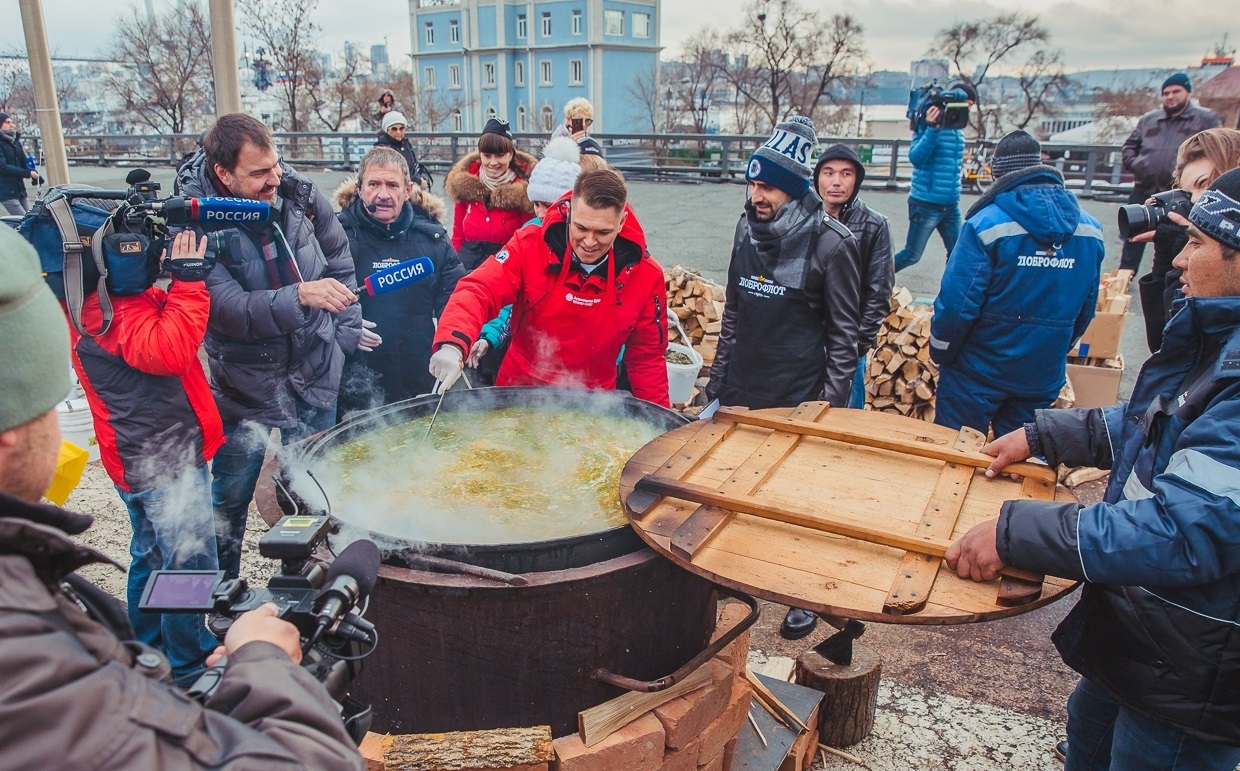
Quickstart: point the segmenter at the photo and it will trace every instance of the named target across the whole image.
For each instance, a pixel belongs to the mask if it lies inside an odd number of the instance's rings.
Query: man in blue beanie
[[[1201,131],[1221,126],[1221,120],[1214,112],[1191,104],[1192,83],[1187,73],[1179,72],[1167,77],[1161,88],[1162,107],[1144,114],[1123,145],[1122,154],[1123,167],[1133,175],[1133,189],[1127,203],[1142,203],[1150,196],[1170,189],[1179,146],[1185,140]],[[1119,268],[1137,272],[1145,249],[1145,242],[1125,242]]]

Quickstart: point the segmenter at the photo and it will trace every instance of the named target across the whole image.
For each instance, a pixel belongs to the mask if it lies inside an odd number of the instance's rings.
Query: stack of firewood
[[[879,330],[876,348],[871,356],[866,373],[866,402],[869,409],[892,412],[933,422],[935,413],[933,404],[939,369],[930,358],[929,341],[933,306],[921,304],[914,306],[911,293],[905,287],[893,291],[889,313]]]
[[[689,341],[683,340],[677,332],[674,323],[669,324],[669,340],[676,343],[689,344],[703,357],[703,365],[696,388],[702,389],[716,355],[725,295],[724,287],[703,277],[698,273],[678,265],[664,272],[670,312],[676,316]]]

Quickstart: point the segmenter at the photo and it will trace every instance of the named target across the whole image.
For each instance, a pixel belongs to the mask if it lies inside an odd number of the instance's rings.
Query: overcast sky
[[[1051,31],[1052,45],[1063,49],[1069,70],[1145,67],[1176,68],[1193,65],[1219,41],[1224,32],[1232,32],[1231,49],[1240,35],[1236,0],[1202,0],[1172,3],[1165,0],[849,0],[843,3],[802,0],[828,14],[848,10],[864,25],[866,42],[875,69],[907,70],[909,60],[921,56],[935,31],[956,21],[986,17],[1008,9],[1036,13]],[[387,37],[393,61],[410,50],[407,0],[321,0],[315,17],[322,29],[322,47],[338,50],[346,39],[361,43],[365,49]],[[134,4],[131,0],[43,0],[50,44],[56,55],[94,55],[107,47],[105,31]],[[676,56],[683,41],[710,20],[721,29],[740,25],[744,0],[664,0],[662,38],[666,58]],[[0,50],[24,49],[17,0],[0,0]],[[152,0],[157,11],[175,8],[176,0]],[[145,0],[138,0],[137,7],[145,9]],[[235,0],[237,7],[247,0]]]

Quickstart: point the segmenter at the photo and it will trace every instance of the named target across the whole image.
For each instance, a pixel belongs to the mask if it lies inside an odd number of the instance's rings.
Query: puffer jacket
[[[914,167],[909,198],[933,205],[951,207],[958,204],[962,190],[961,178],[965,140],[963,131],[925,126],[915,133],[909,148],[909,160]]]
[[[948,262],[934,306],[930,344],[931,357],[942,367],[954,367],[971,379],[1004,386],[1013,394],[1034,397],[1059,390],[1065,381],[1066,353],[1084,332],[1094,314],[1105,247],[1100,222],[1080,209],[1077,199],[1064,188],[1061,174],[1049,167],[1036,167],[1005,175],[970,210],[958,242]]]
[[[191,700],[168,680],[169,665],[161,654],[135,641],[122,642],[109,628],[82,610],[77,601],[103,608],[105,618],[124,618],[116,602],[70,573],[91,563],[121,567],[99,552],[69,539],[90,527],[90,517],[0,494],[0,655],[8,674],[0,680],[0,746],[4,747],[3,767],[19,769],[236,769],[364,769],[365,763],[343,729],[338,709],[318,681],[274,645],[256,640],[231,654],[219,686],[205,705]]]
[[[1133,175],[1134,192],[1148,194],[1170,189],[1179,146],[1188,138],[1202,131],[1222,125],[1219,116],[1212,111],[1190,104],[1178,115],[1170,118],[1162,108],[1149,111],[1141,117],[1122,147],[1122,166]]]
[[[24,199],[28,198],[26,183],[30,178],[30,171],[27,166],[25,151],[20,142],[21,134],[16,132],[12,141],[0,132],[0,199]]]
[[[516,151],[517,178],[490,191],[479,177],[481,155],[476,150],[458,161],[445,178],[445,191],[455,203],[452,242],[467,270],[475,269],[487,257],[499,250],[533,214],[533,206],[527,195],[529,174],[537,163],[536,157],[520,151]]]
[[[213,392],[225,423],[252,420],[267,426],[292,427],[297,424],[295,396],[322,410],[335,407],[345,356],[354,352],[361,334],[361,307],[355,303],[337,314],[300,305],[296,284],[272,290],[259,239],[266,224],[239,227],[238,254],[222,254],[206,282],[211,298],[211,311],[205,341]],[[327,198],[306,178],[282,164],[278,222],[291,249],[302,281],[332,277],[356,293],[355,271],[346,236]],[[220,195],[209,177],[204,153],[200,150],[179,172],[178,181],[182,193],[189,196]]]
[[[860,315],[860,278],[857,240],[845,226],[824,214],[821,200],[813,190],[781,207],[773,222],[757,222],[750,202],[736,226],[718,347],[706,391],[708,399],[718,398],[722,404],[761,408],[796,405],[807,400],[824,399],[833,406],[846,407],[857,362]]]
[[[852,197],[843,206],[838,219],[853,233],[858,242],[859,272],[861,280],[861,314],[858,341],[858,357],[862,356],[874,346],[879,328],[890,310],[890,298],[894,284],[895,271],[889,224],[885,216],[858,199],[867,171],[852,146],[841,143],[828,147],[819,157],[814,172],[815,186],[823,165],[830,160],[844,160],[852,163],[856,169],[856,182]]]
[[[352,179],[336,190],[334,198],[342,210],[338,216],[345,230],[356,267],[356,280],[361,287],[370,274],[419,257],[427,257],[433,262],[433,272],[414,283],[373,297],[363,289],[360,300],[364,318],[377,324],[374,331],[384,339],[382,345],[370,352],[359,351],[346,367],[341,400],[342,409],[374,407],[428,393],[435,382],[428,370],[436,318],[441,314],[458,280],[465,274],[440,220],[446,211],[441,199],[415,186],[412,197],[394,223],[386,226],[369,216]]]
[[[612,391],[616,387],[618,358],[622,355],[633,395],[664,407],[670,406],[665,354],[667,345],[666,290],[661,266],[647,253],[645,235],[634,212],[626,206],[626,216],[608,257],[593,273],[586,273],[570,250],[566,217],[572,194],[568,194],[550,209],[541,224],[522,228],[501,251],[459,281],[440,320],[434,345],[454,344],[466,354],[478,338],[483,325],[511,303],[511,342],[496,378],[496,385],[553,385]]]
[[[1068,666],[1110,691],[1125,706],[1207,740],[1240,746],[1240,497],[1240,367],[1240,297],[1188,298],[1165,330],[1165,343],[1142,367],[1129,402],[1111,408],[1038,411],[1035,425],[1049,464],[1109,468],[1112,472],[1103,502],[1091,506],[1033,501],[1008,501],[1002,506],[996,545],[1005,564],[1088,582],[1081,599],[1052,637]]]
[[[380,131],[375,143],[375,147],[387,147],[400,153],[408,166],[412,181],[420,186],[424,182],[427,189],[433,186],[433,177],[428,169],[422,164],[418,160],[412,144],[407,137],[398,142],[386,132]]]
[[[165,482],[179,468],[203,467],[225,442],[220,416],[198,357],[209,314],[209,295],[202,282],[173,281],[167,291],[153,285],[140,295],[112,297],[114,320],[108,331],[96,337],[83,336],[69,324],[73,365],[88,399],[103,465],[114,483],[125,492],[143,491]],[[81,317],[86,329],[100,329],[103,321],[97,291],[85,299]]]

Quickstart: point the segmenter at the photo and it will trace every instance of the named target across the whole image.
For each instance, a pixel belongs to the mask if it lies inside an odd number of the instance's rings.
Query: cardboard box
[[[1124,365],[1122,355],[1112,359],[1091,359],[1068,357],[1067,374],[1075,394],[1075,407],[1102,407],[1114,405],[1118,400],[1119,387],[1124,370]]]
[[[1128,313],[1107,313],[1098,311],[1076,346],[1069,353],[1069,357],[1084,357],[1100,359],[1108,359],[1116,357],[1119,352],[1121,339]]]

